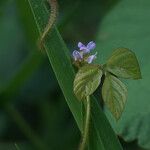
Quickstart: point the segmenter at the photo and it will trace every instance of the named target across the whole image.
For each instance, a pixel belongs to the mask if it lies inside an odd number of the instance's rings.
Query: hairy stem
[[[45,38],[50,31],[54,24],[56,20],[58,12],[58,5],[57,0],[48,0],[51,8],[50,16],[47,24],[41,36],[40,41],[40,47],[44,46],[43,45],[43,41],[44,43]]]
[[[85,122],[84,126],[83,133],[82,141],[79,147],[79,150],[85,150],[88,138],[89,131],[90,119],[90,98],[91,97],[87,96],[86,101],[86,113]]]

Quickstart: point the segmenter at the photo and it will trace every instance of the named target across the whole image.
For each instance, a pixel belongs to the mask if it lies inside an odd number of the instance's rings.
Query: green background
[[[22,4],[21,0],[1,0],[0,3],[0,150],[16,150],[15,142],[21,150],[30,149],[34,149],[22,130],[20,130],[15,122],[11,113],[3,107],[6,102],[14,106],[15,110],[18,110],[24,118],[34,130],[52,150],[73,150],[77,149],[80,138],[80,133],[65,100],[51,66],[45,53],[40,51],[37,47],[38,34],[33,17],[28,6]],[[149,68],[150,28],[150,8],[150,0],[105,0],[98,0],[92,1],[78,0],[77,1],[69,0],[59,1],[59,17],[56,24],[63,38],[71,52],[78,47],[76,42],[81,41],[85,44],[91,40],[95,40],[97,45],[96,50],[98,53],[97,63],[104,63],[111,54],[113,50],[119,47],[125,47],[134,51],[138,58],[140,65],[143,79],[138,81],[130,81],[126,82],[128,89],[128,98],[125,110],[120,121],[116,123],[106,108],[105,111],[114,129],[119,136],[124,149],[133,150],[150,149],[150,108],[149,95],[150,91],[149,84],[150,66]]]

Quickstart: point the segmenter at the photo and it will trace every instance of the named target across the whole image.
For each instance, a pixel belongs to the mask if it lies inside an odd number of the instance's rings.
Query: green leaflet
[[[106,69],[110,72],[114,74],[119,77],[123,78],[140,79],[141,77],[141,75],[139,65],[136,57],[134,53],[130,50],[126,48],[118,48],[117,50],[116,48],[116,52],[115,50],[112,55],[109,59],[106,64]]]
[[[106,105],[109,109],[113,115],[117,120],[119,119],[122,113],[123,112],[127,97],[127,91],[126,87],[120,80],[113,76],[109,74],[107,74],[105,78],[104,83],[102,89],[102,93],[103,99]]]
[[[74,92],[78,99],[81,100],[85,99],[86,97],[91,95],[96,90],[100,83],[102,75],[102,69],[101,71],[100,66],[96,65],[86,65],[82,67],[81,67],[76,75],[74,82]]]

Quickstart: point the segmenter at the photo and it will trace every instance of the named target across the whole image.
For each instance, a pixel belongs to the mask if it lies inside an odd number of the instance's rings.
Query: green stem
[[[20,149],[16,143],[15,142],[15,146],[16,150],[20,150]]]
[[[87,96],[86,101],[86,115],[84,128],[83,133],[82,141],[80,145],[79,150],[85,150],[87,142],[89,132],[90,118],[90,98],[91,97]]]
[[[31,128],[21,115],[11,104],[5,104],[4,107],[7,112],[12,118],[14,121],[18,126],[23,133],[30,141],[36,148],[38,150],[48,150],[47,146],[46,146],[36,134]]]

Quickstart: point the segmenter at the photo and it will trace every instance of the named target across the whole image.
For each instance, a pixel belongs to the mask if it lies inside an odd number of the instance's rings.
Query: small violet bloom
[[[97,53],[96,53],[93,55],[87,56],[89,57],[85,56],[84,58],[84,55],[90,53],[92,49],[93,50],[96,46],[96,44],[92,41],[88,43],[87,46],[86,46],[80,42],[79,41],[78,46],[80,51],[74,50],[72,54],[74,60],[77,61],[84,61],[90,64],[92,63],[92,62],[96,57]]]
[[[83,54],[76,50],[74,50],[72,54],[73,57],[75,61],[79,60],[80,62],[83,58]]]
[[[90,51],[94,49],[96,46],[96,44],[92,41],[88,43],[87,46],[86,46],[80,42],[79,41],[78,46],[81,51],[83,51],[84,54],[90,53]]]
[[[96,60],[97,51],[95,54],[88,57],[86,61],[87,61],[90,65],[95,58]]]

